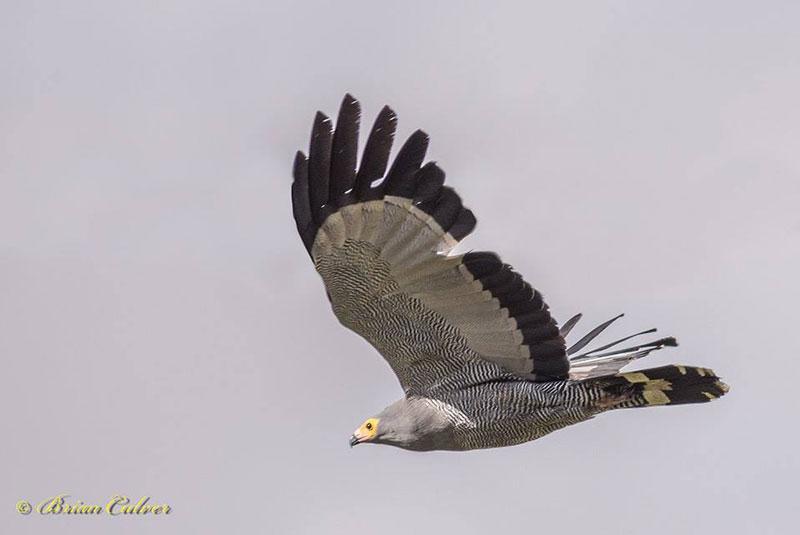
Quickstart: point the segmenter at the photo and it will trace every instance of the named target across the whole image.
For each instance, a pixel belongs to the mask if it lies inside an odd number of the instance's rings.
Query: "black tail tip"
[[[643,405],[676,405],[708,402],[719,398],[730,392],[730,387],[725,383],[711,370],[706,368],[680,365],[671,365],[658,368],[647,369],[642,371],[625,373],[616,376],[629,382],[633,388],[633,395],[643,401]]]

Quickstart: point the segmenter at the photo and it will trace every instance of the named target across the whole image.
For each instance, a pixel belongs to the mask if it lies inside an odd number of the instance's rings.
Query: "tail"
[[[585,380],[587,386],[599,389],[599,397],[598,406],[605,408],[623,408],[659,405],[673,405],[708,402],[724,395],[730,390],[711,369],[677,365],[671,365],[638,371],[598,377]]]

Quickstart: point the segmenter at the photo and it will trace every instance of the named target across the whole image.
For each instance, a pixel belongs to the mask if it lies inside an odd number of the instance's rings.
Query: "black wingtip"
[[[307,161],[306,155],[302,151],[298,150],[295,155],[293,166],[293,177],[296,181],[298,178],[298,174],[300,167]]]
[[[349,94],[346,94],[341,103],[339,113],[339,120],[350,115],[354,116],[358,120],[360,119],[361,111],[360,102]],[[336,127],[339,128],[339,121],[337,121]]]
[[[472,232],[475,228],[477,224],[477,220],[471,210],[463,208],[449,229],[447,230],[455,240],[460,241]]]
[[[332,123],[330,118],[324,113],[320,111],[317,111],[315,117],[312,127],[311,140],[312,146],[310,152],[313,158],[314,152],[314,142],[322,135],[329,137],[332,133]]]
[[[668,337],[661,340],[660,341],[661,345],[666,346],[672,347],[676,347],[679,345],[675,337]]]
[[[435,201],[445,181],[445,172],[434,162],[428,162],[420,168],[416,175],[416,190],[414,196],[415,204],[421,204]]]
[[[566,338],[567,336],[578,322],[580,321],[583,315],[582,313],[577,313],[566,321],[560,328],[560,333],[563,338]]]
[[[347,203],[347,192],[353,187],[356,174],[359,128],[361,109],[360,104],[348,94],[343,99],[336,121],[336,126],[332,137],[329,188],[328,202],[337,207]]]
[[[316,126],[325,122],[330,122],[330,118],[324,113],[321,111],[317,111],[315,116],[314,125]]]
[[[577,342],[567,349],[567,354],[572,355],[579,351],[600,334],[609,326],[620,318],[624,316],[624,312],[602,323],[593,329]]]
[[[384,105],[379,114],[379,118],[385,116],[387,120],[394,122],[398,121],[397,120],[397,115],[393,109],[389,105]]]
[[[399,151],[387,175],[387,191],[392,191],[392,183],[397,181],[406,179],[408,174],[411,174],[419,170],[422,165],[429,143],[429,138],[427,134],[421,130],[416,130],[406,141]]]
[[[329,192],[332,131],[332,124],[329,117],[318,110],[313,124],[309,150],[309,179],[311,208],[315,221],[321,225],[327,215],[327,211],[322,208],[328,202]]]
[[[383,189],[371,187],[373,182],[383,177],[387,166],[396,128],[396,117],[394,113],[388,106],[384,106],[375,121],[367,139],[360,165],[356,176],[355,197],[363,201],[381,197]]]
[[[424,141],[427,145],[430,139],[430,136],[425,131],[421,129],[417,129],[411,136],[412,137],[419,138],[420,141]]]

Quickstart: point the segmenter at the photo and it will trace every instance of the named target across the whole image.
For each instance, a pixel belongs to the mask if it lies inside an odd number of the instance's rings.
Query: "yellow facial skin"
[[[369,442],[376,437],[379,421],[377,418],[371,418],[367,420],[354,432],[350,442],[351,446],[353,446],[365,442]]]

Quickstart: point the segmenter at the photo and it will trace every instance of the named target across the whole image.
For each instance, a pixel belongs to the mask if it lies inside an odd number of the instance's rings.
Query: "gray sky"
[[[800,134],[800,34],[797,2],[658,2],[636,1],[451,3],[303,2],[38,2],[5,0],[0,6],[0,351],[3,361],[0,414],[5,432],[0,445],[0,530],[4,533],[456,533],[582,531],[597,533],[788,533],[794,516],[798,462],[796,303],[800,288]],[[429,157],[438,161],[480,222],[467,246],[498,251],[545,294],[558,319],[582,310],[586,328],[622,311],[628,313],[608,337],[654,326],[680,340],[681,347],[651,356],[645,366],[675,362],[711,366],[732,385],[732,393],[718,404],[611,413],[523,446],[478,452],[415,454],[387,447],[346,447],[351,430],[402,393],[389,369],[364,341],[338,325],[294,228],[288,198],[293,151],[306,147],[313,114],[319,108],[333,114],[346,90],[361,99],[366,123],[388,102],[398,112],[401,137],[421,127],[433,137]],[[18,499],[36,502],[58,493],[101,504],[114,494],[147,495],[174,508],[167,518],[24,517],[13,512]]]

